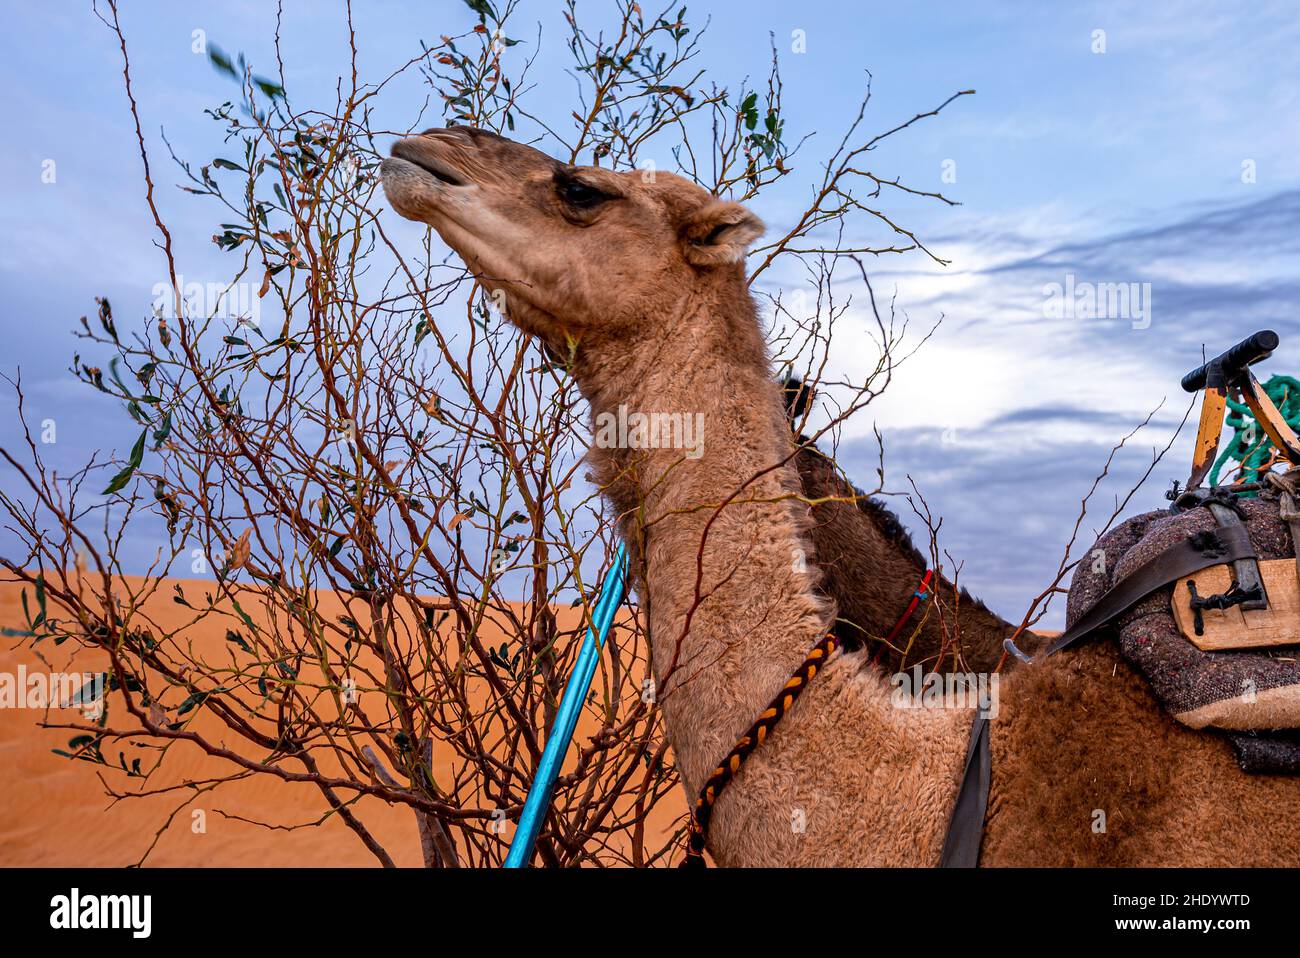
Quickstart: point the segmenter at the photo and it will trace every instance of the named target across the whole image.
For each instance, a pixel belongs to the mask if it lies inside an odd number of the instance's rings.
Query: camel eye
[[[589,210],[610,199],[609,195],[595,188],[576,180],[567,180],[559,183],[558,190],[561,199],[571,207],[581,210]]]

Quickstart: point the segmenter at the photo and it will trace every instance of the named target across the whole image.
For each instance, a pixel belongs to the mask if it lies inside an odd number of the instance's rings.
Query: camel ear
[[[764,233],[765,227],[760,219],[740,204],[728,201],[712,200],[688,215],[681,229],[687,260],[695,265],[706,266],[742,262],[750,244]]]

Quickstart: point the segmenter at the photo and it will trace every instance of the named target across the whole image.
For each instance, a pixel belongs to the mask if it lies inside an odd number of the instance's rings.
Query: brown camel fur
[[[572,359],[571,371],[596,416],[619,409],[705,414],[706,434],[698,459],[671,448],[592,448],[593,472],[621,516],[621,530],[645,576],[636,584],[648,621],[660,706],[684,784],[691,795],[835,619],[833,603],[819,595],[809,507],[799,499],[792,439],[742,265],[747,247],[763,229],[753,214],[678,177],[565,166],[530,148],[481,131],[455,127],[401,140],[382,168],[385,191],[399,214],[431,224],[488,288],[505,292],[509,319]],[[1241,774],[1223,741],[1185,729],[1159,712],[1147,690],[1109,645],[1097,643],[1013,672],[1002,685],[1000,712],[992,723],[993,784],[983,860],[988,864],[1300,865],[1300,788],[1294,780]],[[864,650],[836,654],[720,797],[707,838],[714,859],[723,865],[932,865],[937,862],[966,750],[972,714],[967,708],[897,708],[885,674]]]
[[[920,663],[926,671],[993,672],[1003,659],[1004,641],[1015,628],[939,573],[929,587],[934,601],[920,607],[896,641],[886,646],[884,638],[903,614],[931,561],[916,547],[897,516],[876,499],[855,487],[807,437],[798,436],[799,448],[795,460],[803,498],[811,503],[812,525],[809,531],[821,577],[817,590],[836,603],[835,631],[847,651],[866,646],[874,663],[891,673]],[[792,418],[799,420],[810,391],[796,381],[786,381],[784,391]]]

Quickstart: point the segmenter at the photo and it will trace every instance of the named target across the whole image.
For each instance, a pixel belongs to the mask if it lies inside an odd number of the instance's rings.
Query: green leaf
[[[479,15],[481,19],[490,19],[496,22],[497,16],[488,0],[465,0],[466,5],[473,11]]]
[[[149,430],[144,429],[132,449],[127,466],[116,475],[105,489],[102,494],[106,495],[114,493],[122,489],[142,463],[145,440]]]
[[[109,362],[110,374],[113,380],[127,397],[133,397],[133,395],[123,382],[118,371],[117,367],[120,357],[113,357]]]
[[[33,627],[39,626],[45,622],[47,617],[47,612],[45,586],[43,574],[37,576],[35,580],[35,592],[39,610],[39,614],[33,622]]]
[[[271,99],[282,98],[285,94],[284,88],[278,84],[263,77],[255,76],[252,79],[253,84],[265,95]]]
[[[172,425],[172,420],[171,413],[169,410],[164,416],[160,427],[154,431],[153,436],[155,443],[155,450],[157,450],[168,437],[171,431]]]
[[[204,691],[197,691],[193,693],[182,703],[177,712],[178,716],[186,714],[204,703],[206,699],[212,695],[226,691],[225,686],[217,686],[210,690]],[[182,723],[177,723],[173,728],[177,727]]]
[[[240,79],[230,58],[219,48],[213,44],[209,44],[208,53],[209,60],[215,69],[235,79]]]
[[[238,602],[232,596],[231,601],[235,610],[240,617],[253,632],[257,633],[257,627],[251,618],[242,608]]]
[[[104,689],[104,672],[87,680],[83,685],[67,702],[65,706],[90,705],[96,700],[87,694]]]

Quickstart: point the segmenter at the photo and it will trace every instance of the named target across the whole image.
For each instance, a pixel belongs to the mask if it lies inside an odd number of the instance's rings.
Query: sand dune
[[[158,795],[114,799],[105,793],[105,782],[116,791],[137,791],[140,781],[101,766],[58,756],[51,749],[65,748],[75,732],[38,727],[41,722],[82,721],[76,709],[0,708],[0,866],[126,866],[142,860],[149,866],[374,866],[378,862],[349,828],[332,815],[317,827],[294,829],[289,826],[317,822],[329,809],[317,787],[255,775],[200,792],[186,787]],[[401,866],[417,866],[422,863],[414,817],[409,809],[364,796],[352,809]],[[16,675],[20,667],[40,673],[102,670],[107,658],[99,653],[77,653],[70,642],[58,647],[45,639],[34,652],[24,646],[30,639],[5,638],[0,649],[0,674]],[[185,741],[171,744],[149,780],[150,787],[197,783],[228,774],[232,766]],[[19,629],[24,621],[18,585],[0,581],[0,625]],[[686,807],[680,788],[656,809],[647,832],[666,835]],[[114,763],[122,752],[128,765],[138,756],[147,768],[159,757],[156,748],[128,744],[106,746],[105,755]],[[224,627],[205,623],[186,635],[196,648],[224,649]],[[179,623],[184,610],[170,602],[170,584],[151,602],[150,611],[159,621]],[[218,737],[219,720],[198,715],[197,730]],[[585,722],[578,730],[579,742],[595,725]],[[451,749],[435,743],[435,762]],[[273,823],[272,829],[253,822]]]

